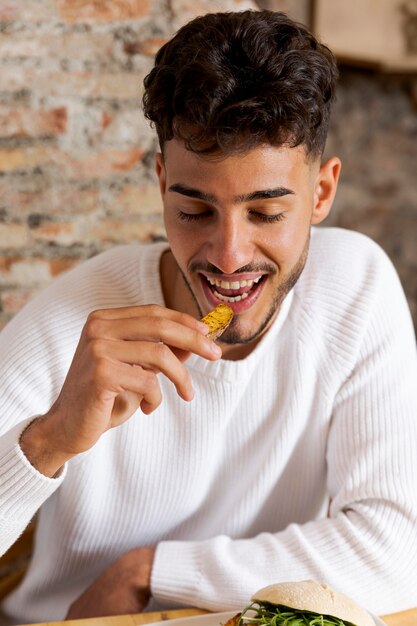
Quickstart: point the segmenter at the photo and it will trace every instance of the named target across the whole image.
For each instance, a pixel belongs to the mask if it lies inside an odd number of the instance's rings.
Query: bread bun
[[[368,613],[347,596],[334,590],[326,584],[319,583],[311,579],[297,582],[286,582],[273,584],[259,590],[253,595],[252,600],[261,603],[269,603],[275,605],[283,605],[289,608],[335,617],[347,622],[356,626],[375,626],[375,622]]]

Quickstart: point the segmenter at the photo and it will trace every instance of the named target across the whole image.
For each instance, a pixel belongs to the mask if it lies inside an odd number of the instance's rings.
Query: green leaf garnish
[[[322,615],[313,612],[297,610],[281,605],[276,605],[265,603],[251,602],[242,612],[237,626],[354,626],[353,624],[332,616]],[[254,613],[251,615],[247,615],[248,612]]]

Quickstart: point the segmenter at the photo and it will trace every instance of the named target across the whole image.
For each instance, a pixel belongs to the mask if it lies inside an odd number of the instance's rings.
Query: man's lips
[[[228,303],[233,309],[235,313],[243,312],[252,306],[259,296],[266,281],[265,274],[248,274],[236,276],[216,275],[199,273],[204,292],[210,304],[214,306],[220,302]]]

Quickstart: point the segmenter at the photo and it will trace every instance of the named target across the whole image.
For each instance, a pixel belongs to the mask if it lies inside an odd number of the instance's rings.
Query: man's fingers
[[[134,341],[111,341],[99,339],[91,343],[90,348],[96,361],[107,362],[110,371],[115,362],[136,366],[132,370],[139,377],[146,379],[150,374],[156,378],[156,373],[161,372],[173,382],[180,397],[186,400],[191,400],[193,396],[193,391],[190,374],[170,348],[164,344],[147,341],[138,342]]]
[[[118,319],[96,318],[89,319],[84,329],[84,336],[90,340],[102,339],[115,341],[122,340],[126,342],[144,341],[164,344],[182,351],[186,353],[191,352],[208,359],[212,360],[221,356],[221,352],[215,343],[195,328],[191,328],[175,320],[158,316],[142,316],[144,317]],[[195,323],[200,323],[192,318]]]
[[[90,313],[87,320],[87,324],[96,320],[115,320],[140,319],[145,317],[156,318],[161,318],[175,321],[178,323],[200,331],[206,334],[207,330],[206,325],[188,314],[172,310],[155,304],[144,305],[129,307],[122,307],[96,310]]]
[[[172,347],[170,345],[170,348],[175,355],[181,363],[184,363],[190,357],[192,353],[190,351],[186,351],[181,349]]]
[[[142,404],[147,408],[144,412],[148,414],[152,412],[161,404],[162,398],[162,394],[157,376],[155,372],[143,368],[139,366],[134,366],[123,364],[118,364],[115,371],[111,372],[117,376],[120,387],[125,391],[133,392],[141,398],[140,403],[142,409]]]

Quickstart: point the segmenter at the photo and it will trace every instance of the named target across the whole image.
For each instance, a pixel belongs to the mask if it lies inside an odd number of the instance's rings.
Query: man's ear
[[[341,168],[341,160],[337,157],[332,157],[320,166],[314,186],[314,200],[311,224],[318,224],[326,218],[330,211],[335,195]]]
[[[160,191],[163,198],[166,190],[166,174],[164,158],[162,153],[156,153],[155,158],[155,169],[159,182]]]

